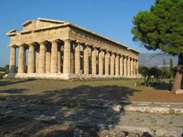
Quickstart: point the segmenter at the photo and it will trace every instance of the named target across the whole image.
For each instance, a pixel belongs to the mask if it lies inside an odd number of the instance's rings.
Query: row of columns
[[[135,76],[138,74],[138,60],[132,58],[128,56],[123,55],[112,52],[105,49],[100,49],[90,45],[77,42],[75,44],[74,51],[72,48],[72,41],[68,39],[61,42],[59,40],[55,40],[50,42],[32,43],[28,45],[25,44],[19,45],[18,66],[18,73],[25,73],[26,65],[26,47],[30,48],[29,49],[28,56],[28,64],[27,73],[61,73],[61,67],[63,64],[63,73],[65,74],[74,73],[80,75],[81,73],[81,67],[83,64],[83,74],[87,75],[90,73],[93,75],[97,75],[97,71],[100,76],[104,75]],[[16,47],[11,45],[10,50],[10,72],[13,73],[15,72],[16,62]],[[83,61],[81,64],[81,44],[83,47]],[[89,58],[91,58],[91,65],[89,62]],[[63,54],[61,48],[63,44]]]

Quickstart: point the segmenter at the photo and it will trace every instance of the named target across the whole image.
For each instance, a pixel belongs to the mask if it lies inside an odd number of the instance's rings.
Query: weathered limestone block
[[[183,89],[179,89],[174,93],[177,94],[183,94]]]

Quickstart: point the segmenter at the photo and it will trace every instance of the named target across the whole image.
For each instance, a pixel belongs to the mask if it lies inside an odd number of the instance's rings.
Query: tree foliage
[[[139,41],[141,41],[144,46],[148,49],[150,50],[154,50],[159,49],[165,52],[170,54],[177,55],[183,52],[183,13],[183,0],[156,0],[156,1],[155,5],[151,7],[150,11],[140,11],[134,18],[133,22],[134,26],[132,30],[132,32],[134,35],[134,40]]]
[[[144,66],[140,66],[139,68],[139,72],[144,78],[144,83],[146,86],[150,86],[152,83],[153,81],[154,83],[154,79],[159,80],[161,75],[161,70],[159,68],[155,67],[153,67],[149,68]]]

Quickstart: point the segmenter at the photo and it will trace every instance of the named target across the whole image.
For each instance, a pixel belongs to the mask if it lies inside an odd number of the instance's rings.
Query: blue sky
[[[21,24],[28,20],[34,20],[39,17],[46,18],[61,20],[65,20],[73,23],[112,39],[124,44],[141,52],[149,52],[144,47],[140,47],[139,43],[133,42],[132,39],[133,35],[131,33],[131,29],[133,25],[132,22],[133,17],[141,10],[147,10],[154,4],[155,0],[0,0],[0,66],[2,66],[9,63],[9,49],[7,46],[9,43],[9,38],[5,35],[9,30],[14,29],[18,29],[18,30],[22,29]]]

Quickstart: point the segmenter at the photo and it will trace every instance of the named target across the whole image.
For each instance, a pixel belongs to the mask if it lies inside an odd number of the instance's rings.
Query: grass
[[[47,93],[54,94],[55,96],[59,94],[62,95],[69,97],[77,98],[78,97],[97,99],[107,99],[122,100],[124,99],[130,101],[139,101],[162,102],[183,102],[183,96],[181,95],[176,95],[169,92],[167,88],[166,88],[169,83],[167,82],[160,84],[155,87],[135,86],[136,81],[137,82],[142,82],[142,80],[123,80],[91,81],[69,81],[47,80],[28,80],[8,79],[3,79],[5,80],[0,80],[0,97],[5,96],[18,96],[22,95],[27,96],[32,96],[37,95],[41,96],[46,94]]]

